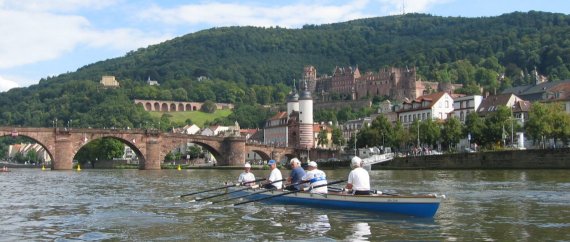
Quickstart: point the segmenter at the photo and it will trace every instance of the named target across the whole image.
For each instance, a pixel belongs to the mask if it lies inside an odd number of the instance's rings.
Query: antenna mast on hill
[[[405,0],[402,0],[402,15],[405,15]]]

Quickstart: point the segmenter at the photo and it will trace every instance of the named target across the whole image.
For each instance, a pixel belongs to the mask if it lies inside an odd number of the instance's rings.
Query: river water
[[[144,241],[155,240],[212,241],[306,240],[319,241],[355,240],[385,241],[390,240],[453,241],[535,241],[570,240],[570,170],[488,170],[394,171],[376,170],[371,172],[372,186],[387,192],[412,193],[443,193],[448,197],[441,205],[435,217],[431,219],[353,211],[342,211],[287,205],[256,203],[235,207],[190,202],[191,198],[181,199],[179,195],[208,188],[221,186],[224,181],[234,181],[241,170],[166,170],[156,171],[120,170],[44,171],[37,169],[14,169],[10,172],[0,172],[0,241],[62,241],[73,240],[96,241]],[[348,170],[326,171],[330,180],[347,178]],[[253,171],[258,175],[265,175],[269,171]]]

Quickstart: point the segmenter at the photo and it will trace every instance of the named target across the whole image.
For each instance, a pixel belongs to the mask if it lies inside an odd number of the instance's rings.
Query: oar
[[[238,183],[215,188],[202,191],[195,192],[187,194],[180,195],[180,197],[184,197],[198,194],[213,191],[223,189],[235,186],[240,186],[240,185],[261,181],[266,179],[256,179],[258,180],[242,183]]]
[[[257,185],[255,186],[250,186],[240,189],[235,190],[230,192],[217,194],[201,198],[197,198],[197,199],[190,201],[191,202],[203,201],[204,200],[217,197],[226,195],[234,193],[245,190],[259,187]]]
[[[270,188],[272,189],[267,189],[256,192],[251,193],[240,196],[230,198],[222,200],[214,201],[213,200],[212,204],[219,203],[227,201],[241,198],[253,195],[267,192],[272,191],[277,189],[274,188]],[[269,183],[267,184],[271,184],[284,181],[287,179],[280,179],[282,180],[277,180]]]
[[[288,192],[283,192],[283,193],[267,197],[260,198],[258,199],[241,202],[233,204],[232,206],[236,206],[249,203],[254,202],[265,200],[273,198],[290,194],[300,192],[298,191],[290,191]],[[341,183],[347,181],[345,180],[339,180],[337,181],[331,182],[329,183],[316,186],[309,188],[312,189],[327,186],[329,185]]]

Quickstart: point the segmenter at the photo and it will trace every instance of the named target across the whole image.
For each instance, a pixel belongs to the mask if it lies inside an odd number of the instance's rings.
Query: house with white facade
[[[404,101],[399,110],[396,110],[399,120],[405,127],[409,127],[415,120],[424,121],[422,120],[433,119],[446,120],[453,112],[453,98],[446,92],[439,92],[432,94],[421,96],[411,101]]]
[[[157,82],[159,81],[151,80],[150,75],[147,80],[147,84],[151,86],[159,86],[161,85]]]
[[[287,112],[279,112],[266,121],[264,132],[264,141],[266,145],[287,146],[288,142],[288,117]]]
[[[199,126],[193,124],[191,125],[187,125],[181,128],[176,128],[172,131],[175,133],[190,134],[197,134],[201,131],[200,130]]]
[[[482,102],[477,110],[477,112],[481,117],[485,117],[492,113],[496,112],[501,105],[508,108],[513,108],[518,101],[523,101],[521,98],[514,94],[510,93],[503,93],[505,94],[500,94],[486,97]]]
[[[215,126],[207,127],[203,129],[200,133],[200,135],[209,136],[215,136],[222,135],[226,132],[234,129],[232,128],[234,127],[226,126],[221,126],[217,125]]]
[[[454,98],[453,109],[454,107],[454,115],[461,123],[465,123],[466,118],[469,113],[476,112],[480,105],[483,99],[483,96],[479,95],[472,95],[470,96],[466,96]]]
[[[341,129],[343,136],[344,140],[349,140],[351,137],[356,135],[362,128],[366,127],[370,127],[372,120],[370,117],[364,117],[366,118],[362,118],[354,120],[350,120],[341,125]]]

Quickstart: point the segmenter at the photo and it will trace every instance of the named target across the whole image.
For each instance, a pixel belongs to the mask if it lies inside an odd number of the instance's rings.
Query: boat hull
[[[248,197],[251,200],[266,198],[271,196],[277,196],[272,198],[263,201],[269,202],[310,206],[322,208],[326,208],[346,210],[360,210],[378,213],[393,213],[421,217],[433,217],[436,213],[443,198],[441,196],[433,195],[409,196],[377,195],[352,195],[340,193],[318,194],[304,192],[300,192],[279,196],[284,191],[269,191],[266,193],[255,194]],[[252,190],[248,190],[241,193],[244,194],[255,192]]]

